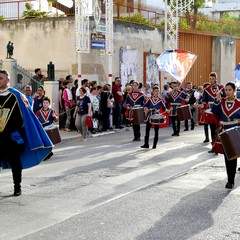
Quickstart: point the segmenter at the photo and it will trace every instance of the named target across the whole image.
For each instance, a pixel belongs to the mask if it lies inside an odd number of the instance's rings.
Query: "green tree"
[[[205,0],[194,0],[194,4],[191,5],[191,9],[189,13],[188,10],[185,14],[186,19],[187,23],[191,29],[195,29],[197,18],[198,11],[200,8],[204,8],[205,4]],[[180,5],[181,1],[179,0],[175,0],[173,5],[177,6],[176,5],[176,1],[178,1],[178,5]],[[182,0],[182,3],[187,3],[190,1],[188,0]],[[167,3],[170,4],[170,0],[167,0]],[[215,0],[212,1],[215,2]],[[193,15],[190,14],[193,13]]]

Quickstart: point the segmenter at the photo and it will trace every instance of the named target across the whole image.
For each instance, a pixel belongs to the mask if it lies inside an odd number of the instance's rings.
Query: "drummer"
[[[206,109],[212,107],[214,100],[216,97],[216,93],[219,91],[221,91],[221,97],[225,97],[226,96],[225,93],[224,86],[217,83],[217,75],[214,71],[209,74],[210,86],[206,87],[203,94],[202,103],[202,108]],[[212,141],[213,141],[217,127],[217,119],[215,122],[211,123],[210,122],[211,137]],[[214,153],[216,152],[212,149],[207,153]]]
[[[132,84],[132,92],[129,93],[126,98],[126,103],[127,109],[130,109],[136,105],[143,106],[144,104],[144,98],[145,98],[143,93],[139,91],[139,84],[137,81],[133,81]],[[140,140],[141,135],[140,130],[140,124],[134,124],[134,122],[132,123],[134,136],[133,141],[140,141],[141,139]]]
[[[176,109],[178,105],[179,106],[184,105],[184,101],[187,102],[188,102],[187,94],[180,90],[179,89],[180,84],[177,82],[172,82],[171,87],[172,87],[172,91],[171,91],[167,94],[166,98],[170,104],[170,115],[172,123],[173,131],[172,137],[173,136],[179,136],[180,128],[180,121],[178,118]]]
[[[211,85],[209,84],[211,83],[207,82],[203,84],[203,88],[200,92],[200,96],[198,100],[197,99],[197,103],[199,106],[199,110],[198,108],[199,114],[199,123],[204,125],[204,129],[205,139],[203,142],[204,143],[208,143],[209,141],[209,131],[208,126],[209,124],[205,122],[204,115],[204,109],[202,107],[203,105],[202,104],[204,89],[209,86]]]
[[[186,85],[186,87],[184,91],[186,93],[188,97],[188,102],[185,104],[189,104],[190,106],[192,116],[191,121],[191,130],[194,130],[195,124],[193,117],[193,115],[195,110],[194,105],[196,101],[195,94],[194,96],[195,92],[196,91],[192,88],[192,84],[191,82],[187,82]],[[184,131],[188,131],[189,130],[188,121],[189,120],[185,120],[185,127]]]
[[[223,90],[224,89],[219,89],[216,93],[216,97],[214,103],[212,107],[212,112],[218,115],[220,119],[220,124],[223,126],[224,130],[239,125],[240,115],[240,100],[235,97],[236,89],[235,83],[229,82],[225,85],[226,98],[222,98]],[[224,154],[225,162],[227,173],[228,181],[225,186],[226,188],[231,189],[233,188],[234,184],[235,175],[237,166],[237,159],[232,160],[228,161],[226,154]]]
[[[151,124],[149,121],[149,117],[152,112],[162,112],[166,111],[166,108],[164,99],[160,97],[160,90],[158,86],[154,86],[153,89],[153,96],[152,96],[149,98],[148,99],[144,106],[145,107],[144,112],[145,110],[146,115],[148,115],[148,119],[146,123],[146,131],[144,141],[144,145],[141,146],[141,148],[149,148],[149,138],[151,126]],[[153,144],[153,149],[156,149],[157,144],[158,140],[159,130],[159,125],[154,125],[154,129],[155,133]]]

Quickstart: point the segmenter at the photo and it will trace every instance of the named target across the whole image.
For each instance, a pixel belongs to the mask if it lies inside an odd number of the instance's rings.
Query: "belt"
[[[232,125],[237,124],[240,122],[237,120],[233,120],[235,121],[227,121],[229,122],[220,121],[220,124],[225,125]]]

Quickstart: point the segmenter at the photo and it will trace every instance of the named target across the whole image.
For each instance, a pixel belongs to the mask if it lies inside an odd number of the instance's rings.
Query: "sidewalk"
[[[69,132],[63,131],[65,130],[60,130],[60,134],[62,141],[62,142],[66,142],[65,141],[73,139],[78,138],[80,137],[78,132],[76,131],[78,130],[73,130]],[[90,136],[89,134],[88,138],[92,138],[102,136],[116,133],[117,132],[128,131],[130,130],[128,129],[132,127],[124,127],[123,129],[115,129],[109,130],[105,132],[98,132],[94,134],[90,133]]]

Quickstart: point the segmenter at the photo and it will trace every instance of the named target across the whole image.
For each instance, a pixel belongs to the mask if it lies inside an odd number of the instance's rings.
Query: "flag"
[[[156,59],[156,60],[159,70],[170,75],[176,79],[177,81],[181,82],[183,81],[190,70],[195,61],[197,57],[194,53],[188,51],[182,50],[169,50],[164,52]]]
[[[235,78],[235,83],[238,88],[240,87],[240,63],[239,63],[234,70]]]

